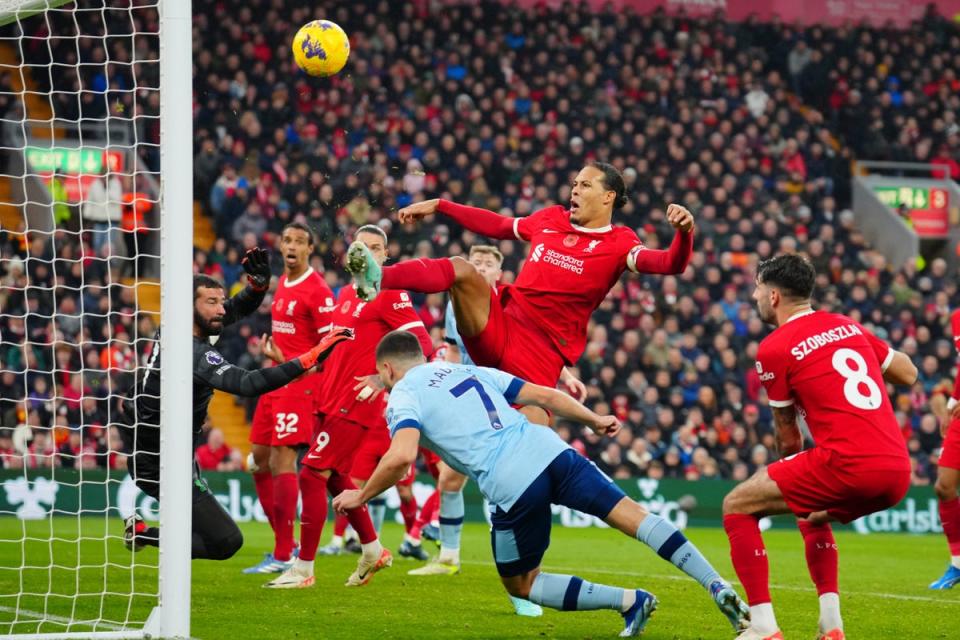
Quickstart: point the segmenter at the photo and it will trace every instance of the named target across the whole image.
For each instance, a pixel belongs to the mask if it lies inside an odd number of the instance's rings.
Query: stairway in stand
[[[245,460],[250,448],[250,444],[248,440],[249,427],[243,406],[237,403],[234,396],[220,391],[216,391],[209,406],[208,413],[212,425],[222,430],[227,444],[231,447],[241,451]],[[194,246],[205,251],[211,250],[217,238],[211,219],[204,213],[200,201],[195,201],[193,213],[194,227]]]

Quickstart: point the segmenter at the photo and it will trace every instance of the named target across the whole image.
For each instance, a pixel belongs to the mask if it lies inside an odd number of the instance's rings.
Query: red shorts
[[[391,441],[386,425],[380,425],[368,430],[365,438],[355,454],[349,477],[366,482],[372,476],[380,461],[389,449]],[[415,480],[416,468],[414,463],[403,478],[397,482],[397,486],[411,486]]]
[[[954,420],[949,423],[947,434],[944,439],[942,447],[942,451],[937,465],[953,469],[960,470],[960,420]]]
[[[316,415],[316,391],[319,378],[315,375],[311,375],[292,382],[286,386],[263,395],[259,399],[251,426],[249,441],[254,444],[269,446],[284,446],[297,447],[311,444],[318,422]]]
[[[896,468],[897,463],[885,460],[879,465],[876,458],[852,460],[820,447],[815,447],[771,464],[766,468],[770,477],[777,485],[790,509],[801,518],[814,512],[827,511],[830,516],[844,523],[848,523],[860,517],[895,506],[905,495],[910,485],[910,462],[904,459],[902,468]]]
[[[251,425],[249,440],[252,444],[266,446],[271,446],[274,428],[274,416],[272,410],[272,398],[274,392],[270,392],[259,397]]]
[[[325,415],[321,420],[311,446],[301,463],[317,470],[330,470],[349,477],[355,455],[365,439],[367,430],[360,424],[341,417]]]
[[[550,339],[538,329],[538,323],[526,315],[515,302],[510,302],[511,294],[509,287],[504,287],[499,294],[494,289],[490,288],[490,310],[486,327],[476,336],[471,337],[461,336],[470,356],[477,365],[497,368],[532,383],[550,387],[556,386],[565,363],[563,357]]]
[[[371,477],[380,460],[386,453],[390,446],[389,431],[382,425],[366,430],[365,439],[358,449],[354,457],[350,473],[351,477],[359,480],[366,481]]]

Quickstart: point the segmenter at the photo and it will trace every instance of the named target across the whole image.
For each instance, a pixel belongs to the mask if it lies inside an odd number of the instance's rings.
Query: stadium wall
[[[85,512],[101,517],[106,506],[111,504],[111,515],[126,517],[136,509],[149,521],[158,517],[158,503],[140,491],[125,472],[94,470],[81,471],[58,469],[52,474],[50,470],[0,471],[0,515],[15,514],[21,520],[46,518],[51,510],[74,517]],[[722,520],[722,500],[737,483],[731,481],[715,480],[692,482],[686,480],[641,478],[615,481],[627,494],[642,503],[650,511],[670,520],[679,527],[720,527]],[[865,534],[879,532],[925,534],[942,533],[935,496],[931,487],[913,487],[898,507],[868,516],[840,529],[849,529]],[[213,492],[235,520],[240,522],[267,521],[257,500],[252,477],[246,473],[205,472],[204,476]],[[569,509],[554,506],[554,523],[559,526],[579,528],[606,525],[594,518]],[[464,493],[467,521],[483,522],[488,512],[475,484],[468,483]],[[415,484],[414,490],[419,503],[424,502],[433,490],[432,478],[423,475]],[[399,521],[399,498],[392,488],[387,494],[388,517]],[[765,520],[764,526],[787,529],[794,526],[791,516]]]
[[[588,4],[598,9],[611,4],[617,10],[630,9],[643,15],[662,8],[673,15],[682,12],[690,16],[705,16],[721,10],[729,20],[741,21],[755,15],[760,21],[770,21],[776,16],[788,23],[841,25],[846,22],[867,21],[877,27],[890,22],[899,27],[908,27],[911,21],[920,19],[929,0],[807,0],[800,2],[793,0],[587,0]],[[543,7],[559,8],[568,0],[515,0],[510,3],[525,7]],[[960,0],[939,0],[936,4],[942,16],[953,17],[960,15]]]

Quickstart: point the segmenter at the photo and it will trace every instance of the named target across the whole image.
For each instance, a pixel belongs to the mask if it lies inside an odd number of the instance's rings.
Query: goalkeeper
[[[248,286],[230,299],[226,299],[223,284],[207,275],[194,276],[193,371],[193,449],[198,446],[209,403],[215,389],[243,396],[256,396],[278,388],[317,366],[327,357],[336,344],[351,337],[349,330],[328,333],[313,349],[276,367],[248,371],[230,364],[211,343],[211,337],[219,336],[224,327],[255,311],[260,305],[270,284],[271,274],[266,251],[255,247],[247,252],[242,262],[248,278]],[[139,392],[136,397],[132,474],[138,486],[147,494],[159,500],[160,400],[160,337],[158,331],[151,356],[138,381]],[[243,543],[241,531],[208,488],[194,463],[192,522],[192,558],[224,560],[234,555]],[[159,546],[159,527],[149,527],[137,513],[125,520],[124,543],[135,552],[145,546]]]

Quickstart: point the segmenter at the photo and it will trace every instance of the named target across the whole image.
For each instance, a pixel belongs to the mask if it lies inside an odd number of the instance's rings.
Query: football
[[[327,20],[314,20],[301,27],[294,38],[292,46],[293,55],[298,66],[309,75],[319,77],[331,76],[342,70],[346,63],[350,53],[350,43],[347,35],[341,27],[335,23]]]

